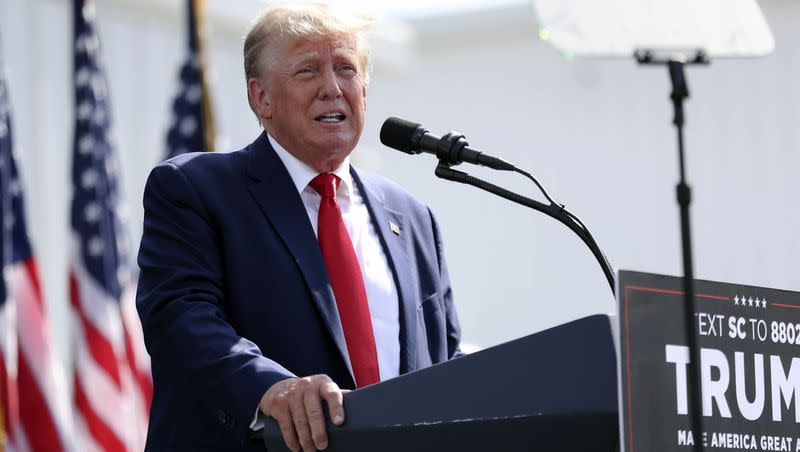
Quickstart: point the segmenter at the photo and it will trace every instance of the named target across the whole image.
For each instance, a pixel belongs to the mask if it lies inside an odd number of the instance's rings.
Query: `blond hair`
[[[369,16],[345,10],[334,9],[329,5],[321,3],[307,3],[299,5],[288,5],[276,7],[261,14],[256,20],[245,37],[243,48],[245,80],[259,77],[263,69],[261,58],[263,48],[277,38],[312,39],[333,36],[351,36],[355,38],[361,71],[364,79],[364,83],[368,83],[370,70],[367,49],[363,34],[374,22]],[[250,107],[261,122],[248,91],[247,96]]]

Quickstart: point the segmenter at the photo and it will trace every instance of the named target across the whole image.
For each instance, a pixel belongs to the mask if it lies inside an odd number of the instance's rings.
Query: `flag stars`
[[[99,221],[102,211],[98,203],[94,202],[89,202],[84,210],[84,216],[86,221],[90,223],[95,223]]]
[[[185,136],[190,136],[196,132],[198,126],[197,121],[193,116],[187,116],[181,120],[180,127],[180,133]]]
[[[106,83],[102,76],[98,72],[91,79],[91,83],[92,91],[96,99],[101,100],[105,99],[107,95],[107,88]]]
[[[16,197],[20,196],[21,192],[22,192],[20,184],[19,179],[13,179],[9,182],[8,187],[8,189],[11,196]]]
[[[99,127],[103,127],[106,121],[107,115],[105,108],[97,106],[99,107],[95,108],[92,117],[92,122]]]
[[[77,109],[77,116],[79,120],[85,121],[89,119],[92,115],[93,107],[92,103],[87,100],[83,100],[85,101],[81,102]]]
[[[84,171],[81,176],[81,184],[84,189],[90,189],[95,187],[98,181],[98,174],[96,170],[90,168]]]
[[[106,175],[107,175],[109,179],[113,179],[115,177],[117,170],[115,163],[110,159],[106,159],[105,163],[105,167]]]
[[[84,20],[87,22],[93,22],[96,16],[96,11],[93,2],[85,2],[81,12]]]
[[[76,52],[81,53],[86,53],[89,57],[94,56],[97,51],[99,47],[99,41],[93,33],[88,35],[80,35],[76,40],[75,46]]]
[[[92,79],[91,72],[86,66],[82,66],[78,71],[76,75],[76,85],[79,87],[84,87],[89,86]]]
[[[128,269],[124,266],[119,266],[117,270],[117,278],[119,282],[120,286],[126,286],[130,281],[131,275]]]
[[[89,255],[94,258],[98,258],[98,257],[102,256],[104,248],[104,244],[103,240],[99,237],[96,236],[89,239],[87,243],[87,251]]]
[[[194,104],[198,103],[201,100],[202,92],[201,86],[196,83],[190,86],[186,89],[185,98],[189,103]]]
[[[95,140],[93,136],[89,134],[85,134],[79,139],[78,146],[78,150],[81,154],[85,155],[90,154],[93,150],[95,146]]]

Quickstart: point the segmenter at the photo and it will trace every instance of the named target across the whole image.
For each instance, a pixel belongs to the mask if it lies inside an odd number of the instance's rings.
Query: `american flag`
[[[203,60],[203,54],[201,50],[200,15],[205,2],[196,0],[187,0],[187,10],[188,54],[180,70],[178,91],[172,106],[173,119],[167,135],[167,159],[188,152],[214,149],[214,134],[209,95],[205,75]]]
[[[144,349],[140,323],[135,310],[134,270],[122,221],[117,162],[109,136],[111,121],[107,84],[102,69],[98,36],[95,29],[95,12],[92,0],[74,0],[75,131],[72,174],[73,194],[71,209],[71,245],[69,282],[74,343],[74,393],[76,429],[83,450],[123,451],[143,449],[152,390],[149,359]]]
[[[5,442],[0,436],[0,450],[15,451],[64,451],[75,450],[63,372],[55,359],[38,276],[37,265],[27,233],[21,184],[12,150],[12,135],[8,91],[2,72],[2,60],[0,59],[0,240],[3,276],[0,281],[0,381],[2,424],[0,431],[5,431]]]

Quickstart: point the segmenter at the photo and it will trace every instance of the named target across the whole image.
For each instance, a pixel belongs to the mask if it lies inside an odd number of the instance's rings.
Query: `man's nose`
[[[319,88],[318,96],[320,99],[331,98],[336,98],[341,96],[342,92],[339,86],[339,81],[334,70],[330,69],[324,71],[321,78],[321,84]]]

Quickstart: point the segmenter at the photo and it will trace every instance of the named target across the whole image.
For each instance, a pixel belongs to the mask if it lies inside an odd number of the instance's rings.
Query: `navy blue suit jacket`
[[[327,374],[342,388],[355,387],[345,361],[346,346],[325,264],[302,201],[285,168],[263,133],[254,143],[236,153],[188,153],[158,165],[149,176],[144,193],[144,228],[138,260],[141,270],[136,301],[152,363],[154,390],[147,443],[148,450],[198,449],[229,450],[263,447],[248,441],[249,425],[262,396],[271,385],[287,377]],[[399,295],[400,345],[400,372],[405,373],[449,359],[458,352],[460,332],[438,228],[430,210],[392,182],[351,168],[353,178],[364,198],[394,276]],[[399,226],[399,235],[391,230],[390,222]]]

